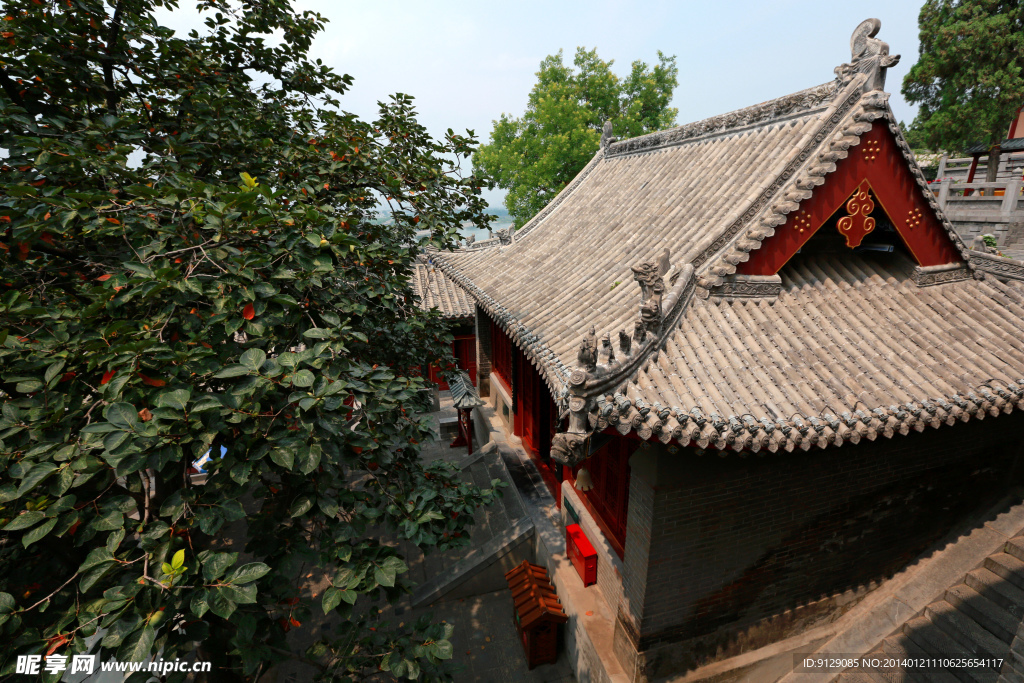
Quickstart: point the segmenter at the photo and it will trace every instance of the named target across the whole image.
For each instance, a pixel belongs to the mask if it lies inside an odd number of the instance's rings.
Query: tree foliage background
[[[417,121],[411,97],[397,94],[371,123],[339,110],[339,99],[352,81],[305,55],[325,22],[317,13],[295,13],[287,0],[200,0],[207,31],[180,38],[154,20],[154,7],[177,8],[177,0],[7,0],[0,30],[0,265],[0,677],[11,676],[17,654],[99,653],[100,661],[187,657],[194,649],[217,666],[212,680],[253,680],[275,662],[298,657],[332,680],[359,679],[383,670],[400,677],[444,678],[451,626],[420,621],[406,625],[370,624],[370,603],[408,591],[403,558],[378,538],[385,530],[424,548],[463,545],[476,508],[493,494],[461,483],[443,464],[423,466],[416,456],[429,431],[416,415],[424,384],[412,367],[447,355],[451,337],[437,316],[419,311],[408,281],[424,229],[436,247],[451,247],[464,220],[486,226],[479,190],[483,180],[460,170],[476,143],[452,132],[435,141]],[[316,611],[333,614],[338,627],[307,651],[291,651],[286,634]],[[204,486],[192,483],[192,461],[220,450]],[[315,597],[303,586],[311,567],[323,573],[330,585]]]
[[[978,144],[993,145],[1003,140],[1016,111],[1024,102],[1024,4],[1018,0],[926,0],[919,15],[920,40],[919,59],[904,79],[902,92],[908,101],[921,105],[912,127],[915,139],[933,149],[961,151]]]
[[[614,62],[601,60],[595,51],[579,47],[571,66],[564,64],[562,51],[547,57],[541,62],[537,83],[530,93],[526,112],[520,119],[504,113],[494,124],[489,143],[482,145],[473,157],[474,167],[493,178],[499,187],[507,190],[505,205],[517,229],[537,213],[580,172],[598,149],[603,125],[606,120],[612,120],[615,135],[621,138],[633,137],[675,126],[677,110],[668,106],[677,83],[676,57],[658,52],[659,62],[653,68],[641,61],[633,61],[628,77],[621,78],[610,70]]]

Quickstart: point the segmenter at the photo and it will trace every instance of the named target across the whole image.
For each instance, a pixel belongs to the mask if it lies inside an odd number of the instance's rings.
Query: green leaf
[[[125,534],[125,528],[119,528],[121,529],[114,530],[108,537],[106,545],[107,549],[114,553],[120,545],[124,538]]]
[[[319,465],[321,458],[321,447],[317,443],[308,448],[300,448],[297,459],[302,474],[309,474],[315,470]]]
[[[121,661],[143,662],[150,654],[156,638],[156,632],[152,627],[144,626],[144,627],[130,634],[122,643],[117,652],[116,658]]]
[[[210,611],[219,616],[225,619],[229,619],[236,609],[237,605],[229,599],[223,591],[215,590],[209,602]]]
[[[153,271],[147,266],[139,263],[129,262],[125,262],[123,265],[127,268],[146,277],[150,278],[154,277]]]
[[[453,644],[447,640],[441,640],[439,641],[435,641],[432,645],[432,650],[435,657],[442,660],[451,659],[453,655]]]
[[[244,365],[231,365],[225,367],[214,375],[214,378],[227,378],[250,374],[250,369]]]
[[[16,384],[15,389],[18,393],[29,394],[40,391],[43,387],[43,383],[38,380],[33,379],[23,381]]]
[[[3,531],[14,531],[29,528],[45,518],[45,513],[40,511],[28,511],[22,513],[17,516],[3,528]]]
[[[343,567],[335,573],[333,580],[333,584],[338,587],[352,589],[358,586],[362,579],[362,573],[354,570],[348,567]]]
[[[112,424],[123,429],[133,430],[139,421],[138,412],[132,404],[126,403],[113,403],[104,410],[104,417]]]
[[[270,572],[270,567],[264,563],[258,562],[248,563],[239,567],[229,575],[225,582],[233,584],[243,585],[257,580]]]
[[[238,553],[212,553],[203,564],[203,576],[208,581],[213,581],[220,578],[228,568],[234,565],[238,558]]]
[[[378,584],[389,587],[394,587],[397,574],[394,568],[378,566],[374,568],[374,578]]]
[[[338,606],[342,599],[342,592],[340,589],[333,587],[328,587],[324,593],[322,600],[322,608],[325,615],[328,614]]]
[[[276,448],[271,451],[271,461],[288,470],[292,469],[294,462],[294,451],[286,448]]]
[[[312,499],[309,496],[303,495],[296,498],[290,507],[289,513],[291,517],[298,517],[303,515],[311,509],[313,505]]]
[[[302,369],[293,374],[292,381],[295,386],[302,387],[307,387],[312,385],[314,381],[314,377],[313,373],[306,369]]]
[[[240,364],[254,372],[258,372],[260,368],[266,360],[267,357],[265,352],[258,348],[251,348],[243,353],[240,359]]]
[[[397,573],[404,573],[408,571],[408,567],[404,561],[400,557],[394,556],[390,556],[381,561],[381,566],[394,570]]]
[[[177,389],[159,394],[155,401],[156,407],[164,407],[184,410],[191,396],[191,391],[187,389]]]
[[[139,452],[130,454],[117,462],[115,469],[115,475],[119,477],[123,477],[129,474],[136,472],[145,468],[148,462],[149,458],[148,454],[144,452]]]
[[[333,334],[331,329],[326,328],[310,328],[303,333],[303,336],[310,339],[327,339],[331,338]]]
[[[202,618],[203,616],[210,608],[207,591],[203,590],[199,590],[193,596],[190,605],[191,610],[197,617]]]
[[[106,563],[92,569],[83,575],[78,586],[82,592],[87,592],[113,567],[113,563]]]
[[[36,465],[22,481],[18,488],[17,493],[19,497],[29,491],[55,471],[57,470],[57,466],[51,462],[43,462]]]
[[[122,527],[124,523],[124,515],[116,510],[106,510],[91,521],[89,527],[99,531],[111,531]]]
[[[112,452],[124,443],[130,435],[130,432],[124,431],[110,432],[107,437],[104,438],[103,442],[104,450]]]
[[[97,423],[89,425],[81,429],[80,433],[84,434],[95,433],[106,433],[120,430],[121,428],[107,422]]]
[[[237,604],[253,604],[257,602],[257,589],[255,585],[229,585],[216,588],[218,591],[222,592],[226,599]]]
[[[114,561],[111,551],[104,547],[100,547],[92,550],[78,569],[78,573],[83,573],[97,566]]]
[[[23,536],[22,541],[24,547],[27,548],[32,544],[46,536],[53,528],[57,523],[57,518],[55,517],[48,520],[43,524],[30,530]]]
[[[180,569],[183,565],[185,557],[185,553],[184,549],[179,549],[174,555],[172,559],[171,564],[174,569]]]
[[[50,380],[57,376],[61,371],[65,365],[65,360],[58,360],[50,365],[45,372],[44,379],[45,384],[49,384]]]

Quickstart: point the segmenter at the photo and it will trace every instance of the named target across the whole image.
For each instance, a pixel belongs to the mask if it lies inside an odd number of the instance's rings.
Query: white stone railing
[[[984,214],[998,214],[1000,218],[1009,221],[1024,219],[1024,197],[1022,193],[1024,182],[1019,178],[1011,180],[992,182],[983,182],[961,183],[948,180],[930,184],[941,208],[955,221],[956,215],[965,212],[980,212]]]
[[[936,176],[937,180],[950,179],[957,183],[966,182],[973,159],[972,157],[952,158],[944,155],[940,158]],[[1024,169],[1024,153],[1018,152],[1007,152],[1001,154],[997,180],[1003,180],[1015,177],[1020,178]],[[983,155],[980,159],[975,174],[975,178],[986,178],[987,155]]]

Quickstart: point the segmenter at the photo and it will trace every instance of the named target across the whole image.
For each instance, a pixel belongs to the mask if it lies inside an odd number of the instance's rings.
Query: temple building
[[[456,285],[426,259],[422,259],[415,264],[411,283],[414,294],[418,297],[419,306],[426,310],[436,309],[442,317],[451,324],[454,337],[452,352],[456,368],[466,371],[475,382],[477,373],[476,363],[475,314],[475,305],[464,289]],[[443,369],[427,363],[428,377],[443,390],[449,389],[442,374]]]
[[[578,521],[598,556],[595,591],[610,608],[606,676],[591,671],[580,680],[610,680],[616,665],[626,681],[650,681],[763,647],[838,618],[974,512],[992,505],[1020,481],[1024,418],[1024,269],[986,273],[988,261],[976,260],[939,208],[889,107],[884,74],[898,59],[876,35],[881,22],[870,18],[853,32],[851,61],[836,68],[834,80],[768,102],[643,137],[616,141],[607,125],[597,154],[571,183],[519,231],[431,257],[432,264],[468,294],[475,310],[475,370],[480,394],[535,464],[567,525]]]

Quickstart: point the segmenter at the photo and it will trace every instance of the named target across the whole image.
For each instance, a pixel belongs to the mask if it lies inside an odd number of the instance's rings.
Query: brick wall
[[[809,626],[808,620],[793,622],[792,615],[806,614],[812,604],[821,608],[808,619],[829,619],[830,597],[889,578],[978,507],[991,504],[1009,485],[1011,465],[1024,415],[1017,414],[916,433],[820,451],[719,457],[684,448],[672,456],[661,445],[649,445],[634,457],[625,563],[624,598],[619,610],[622,626],[640,652],[672,644],[673,658],[695,664],[756,648]],[[755,638],[736,634],[776,619],[780,626],[761,630]],[[667,672],[664,663],[648,662],[648,675]]]

